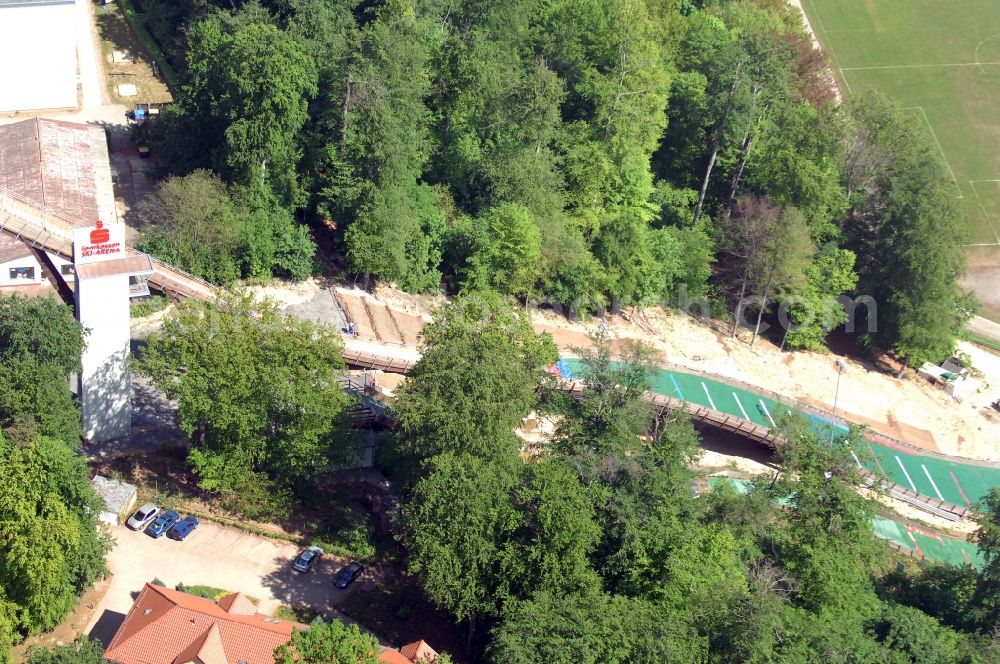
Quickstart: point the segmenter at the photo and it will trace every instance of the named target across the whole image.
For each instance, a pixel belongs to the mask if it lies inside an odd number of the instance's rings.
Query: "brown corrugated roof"
[[[99,216],[96,166],[105,139],[103,130],[97,127],[55,120],[36,118],[0,127],[0,187],[39,207],[46,207],[81,226],[91,226]]]
[[[260,614],[244,615],[228,613],[215,602],[181,592],[146,584],[129,613],[105,651],[105,659],[123,664],[175,664],[180,656],[189,656],[193,647],[197,643],[197,655],[214,658],[218,656],[218,648],[211,643],[213,637],[208,633],[214,625],[218,630],[220,645],[229,664],[241,661],[251,664],[274,664],[273,651],[288,641],[294,629],[301,629],[305,627],[295,622],[274,619]],[[200,660],[205,664],[216,664],[213,660]]]
[[[81,280],[95,279],[120,275],[148,275],[153,273],[152,263],[147,255],[141,254],[100,262],[81,264],[75,266],[77,274]]]
[[[30,247],[24,242],[6,234],[0,233],[0,264],[9,262],[32,255]]]

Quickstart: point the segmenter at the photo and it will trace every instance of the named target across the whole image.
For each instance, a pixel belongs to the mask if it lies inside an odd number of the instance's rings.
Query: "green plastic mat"
[[[991,487],[1000,486],[1000,468],[985,467],[952,461],[903,449],[897,449],[869,441],[867,450],[855,450],[856,456],[865,467],[895,483],[932,498],[937,498],[961,506],[969,506],[988,493]],[[814,430],[823,438],[846,432],[844,428],[821,417],[780,403],[766,396],[702,376],[662,368],[655,371],[652,377],[652,391],[717,410],[766,427],[773,427],[779,416],[788,412],[797,413],[806,419]],[[577,373],[584,369],[582,361],[566,357],[562,365]]]

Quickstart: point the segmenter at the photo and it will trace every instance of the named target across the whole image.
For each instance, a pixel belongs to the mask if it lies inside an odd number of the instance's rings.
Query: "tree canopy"
[[[70,309],[54,298],[26,298],[16,295],[0,298],[0,382],[0,427],[13,441],[31,440],[36,433],[57,438],[75,449],[82,435],[78,410],[69,389],[69,373],[79,370],[84,341],[84,330],[74,317]]]
[[[233,207],[190,189],[199,209],[221,206],[211,237],[223,245],[254,236],[261,244],[221,253],[217,266],[154,235],[145,245],[156,254],[184,259],[220,279],[276,273],[302,279],[314,247],[297,221],[321,230],[326,263],[412,291],[490,291],[556,303],[572,312],[655,302],[680,307],[686,297],[709,295],[732,313],[785,324],[788,348],[821,348],[827,333],[845,319],[840,296],[869,296],[878,303],[866,344],[915,361],[945,357],[971,308],[957,289],[963,231],[952,201],[947,176],[931,136],[884,97],[865,91],[838,103],[824,54],[814,48],[798,13],[772,0],[495,2],[272,0],[250,3],[144,1],[146,22],[183,76],[178,98],[152,132],[166,172],[181,176],[209,167],[251,202]],[[762,201],[776,212],[754,251],[740,243],[737,230],[749,221],[747,201]]]
[[[372,636],[362,632],[356,624],[346,625],[338,620],[329,621],[317,620],[306,629],[298,629],[293,632],[289,642],[277,648],[274,654],[276,664],[378,664],[379,642]]]
[[[202,487],[237,499],[245,510],[266,512],[272,506],[281,505],[282,490],[294,490],[315,472],[347,458],[352,452],[349,438],[341,434],[338,417],[349,401],[337,379],[343,371],[342,339],[334,330],[282,314],[271,301],[255,302],[251,295],[230,293],[218,303],[185,302],[150,337],[136,363],[136,370],[148,376],[170,398],[177,401],[180,427],[193,441],[189,459]]]
[[[954,570],[955,583],[924,594],[914,591],[922,576],[904,575],[905,588],[887,563],[888,549],[873,536],[874,501],[857,490],[863,483],[849,444],[818,439],[805,422],[791,417],[779,423],[783,442],[778,452],[780,472],[758,476],[743,494],[724,481],[699,498],[693,488],[703,481],[691,467],[699,452],[699,435],[682,415],[655,411],[642,396],[650,384],[655,356],[642,346],[613,354],[607,339],[596,336],[593,350],[579,350],[578,390],[570,397],[558,384],[530,372],[505,377],[505,385],[539,386],[541,400],[511,402],[506,426],[513,427],[519,410],[535,409],[558,423],[543,446],[467,444],[469,437],[482,436],[470,426],[457,427],[450,445],[425,450],[423,464],[394,467],[406,488],[403,517],[409,572],[418,578],[428,598],[466,626],[472,650],[489,661],[686,662],[850,661],[987,662],[980,630],[994,620],[994,499],[984,502],[979,540],[989,562],[982,572]],[[425,359],[458,352],[466,342],[464,335],[450,333],[456,312],[444,310],[429,340]],[[428,401],[433,418],[466,419],[469,405],[458,398]],[[420,415],[423,401],[406,402],[407,417]],[[410,445],[413,431],[398,431],[396,445]]]
[[[42,436],[15,442],[0,434],[0,538],[4,543],[0,556],[0,625],[5,623],[16,633],[35,633],[53,628],[73,609],[78,598],[96,578],[105,573],[104,556],[112,541],[97,530],[97,514],[104,507],[90,485],[90,474],[83,460],[74,453],[74,449],[62,441]]]

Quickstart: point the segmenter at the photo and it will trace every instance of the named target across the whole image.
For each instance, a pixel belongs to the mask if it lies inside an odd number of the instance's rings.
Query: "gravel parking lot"
[[[141,532],[130,531],[124,526],[112,529],[117,544],[106,560],[113,575],[110,587],[102,602],[96,607],[87,632],[94,631],[94,636],[109,638],[131,607],[135,596],[145,583],[157,578],[170,588],[181,582],[187,585],[206,585],[246,594],[259,600],[258,611],[271,615],[280,604],[306,607],[335,615],[334,606],[364,585],[364,577],[345,591],[333,586],[333,578],[345,560],[325,555],[309,574],[301,575],[291,571],[291,564],[300,551],[299,546],[244,533],[238,530],[203,521],[187,540],[178,542],[165,537],[154,539]]]

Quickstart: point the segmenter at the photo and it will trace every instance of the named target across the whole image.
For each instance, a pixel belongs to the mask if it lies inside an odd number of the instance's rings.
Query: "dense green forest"
[[[384,433],[377,463],[392,477],[401,503],[396,561],[418,580],[426,596],[464,628],[468,639],[463,658],[495,662],[743,662],[1000,663],[1000,490],[994,490],[979,507],[980,528],[974,535],[986,562],[981,571],[898,559],[873,536],[871,517],[878,504],[856,491],[861,482],[849,447],[815,439],[803,421],[781,422],[780,471],[758,477],[745,495],[722,485],[702,496],[692,464],[699,454],[699,435],[682,414],[659,415],[642,396],[650,383],[653,354],[639,345],[615,356],[600,336],[592,352],[584,354],[583,391],[572,398],[543,369],[558,356],[550,336],[535,334],[523,308],[493,291],[460,294],[426,327],[423,354],[392,406],[397,427]],[[219,308],[193,301],[172,312],[137,364],[178,403],[180,424],[192,439],[189,462],[200,483],[248,518],[273,518],[301,508],[303,495],[350,453],[351,441],[338,417],[349,403],[335,380],[342,367],[336,332],[278,314],[272,305],[233,295]],[[85,462],[74,453],[79,432],[64,375],[76,367],[84,334],[65,306],[54,301],[13,298],[0,300],[0,373],[0,440],[0,662],[9,643],[59,624],[102,569],[108,542],[96,529],[97,498],[90,489]],[[366,649],[367,638],[332,623],[299,637],[295,645],[316,662]],[[559,423],[547,446],[526,448],[513,430],[533,410]],[[99,649],[84,639],[70,646],[31,652],[32,661],[94,662]]]
[[[895,560],[873,534],[871,517],[877,503],[858,494],[860,479],[848,446],[818,441],[800,420],[781,423],[785,441],[778,451],[782,471],[758,477],[744,496],[724,484],[699,497],[690,463],[699,455],[699,436],[689,421],[675,413],[660,419],[641,395],[649,386],[653,356],[640,346],[617,358],[602,340],[585,356],[584,391],[576,398],[566,395],[539,367],[556,355],[550,338],[535,335],[523,311],[500,308],[495,295],[459,297],[429,328],[424,354],[393,406],[401,424],[383,460],[406,490],[404,535],[410,573],[418,576],[428,597],[465,625],[472,651],[480,660],[508,664],[548,662],[801,662],[930,663],[1000,661],[997,626],[1000,619],[1000,493],[996,489],[983,506],[977,541],[988,562],[983,571]],[[531,408],[552,416],[559,423],[549,445],[527,452],[513,430]]]
[[[824,60],[803,31],[800,14],[781,0],[366,0],[140,0],[145,22],[183,79],[175,101],[152,132],[165,179],[151,203],[145,249],[218,282],[277,274],[303,278],[320,263],[417,292],[443,288],[450,293],[487,289],[575,312],[656,303],[685,308],[707,294],[704,312],[757,326],[780,313],[794,324],[781,343],[792,348],[817,348],[849,314],[865,345],[917,362],[946,356],[972,305],[954,285],[962,264],[962,229],[932,137],[883,97],[862,92],[838,104]],[[847,311],[837,298],[844,295],[864,303]],[[317,230],[318,248],[302,224]]]

